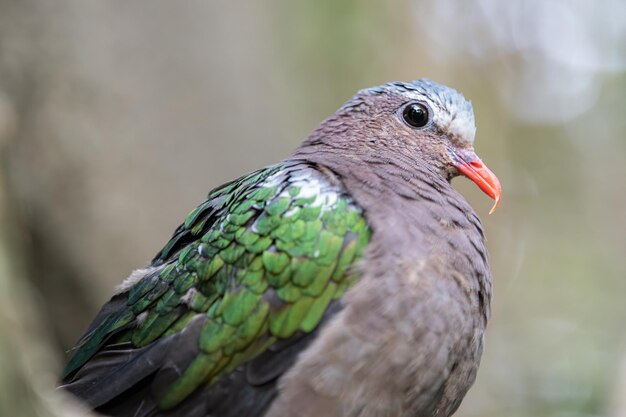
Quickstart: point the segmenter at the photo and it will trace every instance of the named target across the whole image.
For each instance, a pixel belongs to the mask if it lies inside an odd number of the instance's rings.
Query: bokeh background
[[[359,89],[389,81],[428,77],[457,88],[473,101],[478,125],[477,150],[503,183],[505,197],[497,213],[487,216],[490,202],[469,180],[454,181],[485,221],[496,291],[485,353],[477,381],[456,415],[463,417],[560,417],[626,417],[626,9],[626,1],[522,0],[433,1],[383,0],[152,1],[0,0],[0,416],[73,416],[81,410],[52,389],[66,353],[118,283],[157,252],[187,212],[203,199],[209,188],[287,156],[316,125]]]

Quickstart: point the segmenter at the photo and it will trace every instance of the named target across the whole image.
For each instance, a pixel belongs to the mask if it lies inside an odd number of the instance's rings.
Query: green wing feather
[[[202,384],[214,382],[218,376],[228,373],[241,364],[257,356],[278,340],[291,338],[297,332],[310,333],[316,328],[331,301],[342,296],[355,279],[351,266],[361,255],[370,237],[370,231],[360,209],[336,186],[331,185],[321,174],[306,164],[292,162],[275,165],[253,173],[212,191],[206,201],[190,213],[171,239],[153,261],[154,273],[149,274],[122,295],[126,297],[126,306],[103,318],[81,341],[65,372],[68,376],[85,364],[105,343],[131,342],[134,347],[143,347],[160,338],[181,331],[196,314],[206,314],[208,318],[198,340],[200,352],[160,400],[159,407],[166,409],[176,406]]]

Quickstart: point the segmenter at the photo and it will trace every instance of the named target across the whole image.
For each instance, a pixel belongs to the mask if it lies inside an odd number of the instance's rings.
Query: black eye
[[[411,103],[405,107],[402,114],[405,121],[411,126],[417,128],[424,127],[428,123],[429,119],[429,115],[428,110],[424,105],[417,103]]]

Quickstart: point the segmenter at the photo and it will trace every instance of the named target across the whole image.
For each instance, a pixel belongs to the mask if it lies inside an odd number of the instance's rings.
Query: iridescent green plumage
[[[126,306],[102,317],[81,341],[65,372],[66,378],[83,366],[105,344],[130,342],[134,348],[144,347],[159,339],[180,332],[199,313],[207,316],[197,341],[198,354],[158,400],[159,407],[166,409],[176,406],[201,385],[214,383],[218,378],[258,355],[278,341],[291,338],[299,332],[309,333],[315,330],[332,300],[340,298],[356,277],[351,267],[360,256],[369,240],[370,232],[362,212],[342,190],[309,165],[299,162],[289,162],[265,168],[212,191],[206,201],[190,213],[151,265],[152,270],[120,296],[126,297]]]

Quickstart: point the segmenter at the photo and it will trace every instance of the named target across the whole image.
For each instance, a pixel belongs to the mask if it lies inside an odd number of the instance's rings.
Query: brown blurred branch
[[[16,242],[20,238],[16,230],[15,213],[11,210],[3,180],[0,176],[0,371],[0,415],[7,416],[62,417],[87,416],[86,411],[81,409],[74,401],[62,393],[54,391],[58,364],[50,348],[50,333],[46,328],[46,322],[37,306],[36,299],[21,267],[23,254]]]

